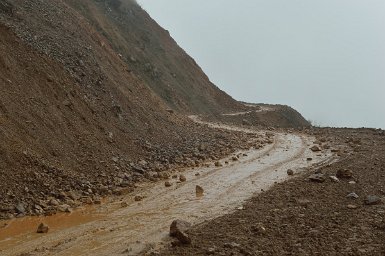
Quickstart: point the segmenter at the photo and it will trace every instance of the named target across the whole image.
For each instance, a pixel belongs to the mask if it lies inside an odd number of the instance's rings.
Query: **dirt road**
[[[0,222],[0,255],[19,255],[23,253],[29,253],[33,255],[114,255],[118,254],[135,255],[145,251],[155,250],[163,244],[169,242],[168,231],[170,223],[175,219],[182,219],[196,224],[242,208],[242,203],[256,192],[267,189],[276,182],[287,180],[287,169],[293,169],[296,173],[312,165],[321,165],[331,162],[334,158],[331,153],[314,153],[308,149],[314,138],[303,135],[291,133],[274,133],[273,142],[259,150],[252,149],[248,151],[238,153],[239,160],[233,161],[232,156],[221,160],[222,167],[210,167],[186,170],[183,174],[187,177],[187,182],[180,182],[175,179],[171,180],[172,186],[167,188],[162,181],[156,184],[143,184],[137,191],[135,195],[128,195],[120,200],[108,201],[99,206],[86,208],[67,215],[60,215],[43,218],[27,218],[10,221],[6,225]],[[51,226],[50,233],[41,235],[34,233],[39,222],[46,222]],[[198,197],[195,193],[196,184],[204,188],[204,195]],[[133,198],[136,194],[144,197],[143,201],[135,202]],[[122,201],[128,203],[122,207]],[[306,161],[310,156],[313,161]]]

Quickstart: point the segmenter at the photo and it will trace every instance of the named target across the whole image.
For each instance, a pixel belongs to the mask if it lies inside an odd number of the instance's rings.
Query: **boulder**
[[[382,201],[380,197],[374,195],[370,195],[366,197],[364,201],[364,204],[367,205],[376,205],[381,203]]]
[[[185,182],[187,180],[185,176],[182,174],[179,176],[179,180],[182,182]]]
[[[321,151],[320,147],[316,145],[313,146],[309,149],[314,152],[317,152]]]
[[[49,229],[49,226],[43,223],[42,223],[38,226],[37,231],[37,233],[48,233]]]
[[[199,196],[197,197],[202,196],[203,196],[204,190],[201,186],[197,185],[196,186],[196,196]]]
[[[180,243],[185,244],[189,244],[191,243],[191,239],[186,232],[191,226],[191,223],[181,220],[174,220],[171,225],[170,228],[170,236],[178,239]]]
[[[342,179],[347,179],[352,178],[353,174],[354,173],[350,170],[346,169],[341,170],[341,169],[337,171],[336,176],[337,178]]]

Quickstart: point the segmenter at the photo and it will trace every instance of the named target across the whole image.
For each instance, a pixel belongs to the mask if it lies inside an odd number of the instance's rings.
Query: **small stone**
[[[59,206],[59,202],[55,199],[51,199],[49,202],[50,205],[55,206]]]
[[[352,204],[347,205],[347,208],[350,209],[357,209],[358,207],[359,206]]]
[[[181,220],[174,220],[171,225],[170,228],[170,233],[169,233],[171,237],[174,237],[178,239],[180,243],[185,244],[189,244],[191,243],[191,239],[186,233],[187,230],[191,227],[191,223]]]
[[[196,186],[196,196],[199,197],[203,196],[204,190],[201,186],[197,185]]]
[[[124,208],[128,206],[128,203],[124,201],[122,202],[121,203],[121,207]]]
[[[300,206],[307,207],[310,203],[311,205],[311,201],[307,199],[298,199],[297,202]]]
[[[346,196],[347,198],[356,199],[360,197],[354,192],[350,193]]]
[[[374,195],[370,195],[366,197],[364,201],[365,205],[375,205],[380,204],[382,200],[381,199],[380,197]]]
[[[24,214],[26,211],[24,204],[25,203],[18,203],[15,207],[15,208],[17,212],[17,213],[22,214]]]
[[[238,161],[238,157],[234,156],[232,157],[232,161]]]
[[[313,182],[316,182],[321,183],[325,182],[325,178],[324,174],[320,173],[316,173],[318,174],[314,174],[310,176],[309,175],[309,180]]]
[[[165,183],[165,187],[171,187],[172,185],[173,184],[169,181],[166,181]]]
[[[309,149],[313,151],[314,152],[318,152],[322,150],[318,147],[320,146],[315,145]]]
[[[335,183],[339,183],[341,181],[335,176],[329,176],[330,180]]]
[[[49,229],[49,226],[43,223],[42,223],[38,226],[37,231],[37,233],[48,233]]]
[[[356,181],[350,181],[347,183],[352,185],[356,184]]]
[[[200,173],[195,173],[195,176],[200,176]]]
[[[182,174],[179,176],[179,180],[182,182],[185,182],[187,180],[185,176]]]
[[[134,197],[135,202],[136,201],[142,201],[143,200],[143,196],[137,195]]]
[[[240,244],[233,242],[229,243],[224,243],[223,247],[224,246],[226,248],[234,249],[235,248],[240,248],[241,246]]]
[[[294,175],[294,171],[290,169],[288,169],[287,172],[288,175],[290,176]]]
[[[213,164],[217,167],[222,167],[223,165],[218,161]]]
[[[307,161],[312,161],[314,159],[310,157],[309,158],[308,156]]]
[[[266,233],[266,228],[260,223],[257,224],[252,226],[251,227],[251,231],[256,234],[262,234]]]
[[[350,170],[346,169],[341,170],[341,169],[337,171],[336,176],[337,177],[340,179],[347,179],[352,178],[353,174],[354,173]]]

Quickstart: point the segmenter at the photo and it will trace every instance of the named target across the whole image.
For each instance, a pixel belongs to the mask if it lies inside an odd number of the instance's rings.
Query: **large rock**
[[[200,197],[203,196],[204,190],[201,186],[197,185],[196,186],[196,196]]]
[[[182,174],[179,176],[179,180],[182,182],[185,182],[187,180],[185,176]]]
[[[318,174],[314,174],[310,176],[309,175],[309,180],[313,182],[316,182],[321,183],[325,182],[325,178],[324,174],[320,173],[316,173]]]
[[[191,243],[191,239],[186,232],[191,226],[191,223],[181,220],[174,220],[171,225],[170,228],[170,236],[178,239],[180,243],[185,244],[189,244]]]
[[[313,151],[313,152],[317,152],[321,151],[320,147],[316,145],[313,146],[309,149]]]
[[[367,205],[376,205],[381,203],[382,201],[380,197],[372,195],[370,195],[366,197],[364,203]]]
[[[353,174],[354,173],[350,170],[346,169],[341,170],[343,169],[341,169],[337,171],[336,176],[337,178],[342,179],[347,179],[352,178]]]
[[[37,231],[37,233],[48,233],[49,229],[49,226],[43,223],[42,223],[38,226]]]
[[[17,213],[21,214],[25,214],[26,210],[24,204],[25,203],[19,203],[15,206],[15,211],[16,209]]]

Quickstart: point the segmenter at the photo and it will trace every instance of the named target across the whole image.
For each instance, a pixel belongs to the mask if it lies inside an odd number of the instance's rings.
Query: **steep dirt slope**
[[[289,106],[285,105],[257,104],[243,103],[247,109],[231,113],[208,115],[205,116],[206,119],[211,120],[216,120],[221,122],[234,124],[239,126],[240,125],[253,126],[263,128],[269,127],[270,128],[274,127],[279,128],[292,128],[299,129],[312,126],[298,111],[297,111]]]
[[[1,1],[0,13],[0,141],[0,218],[40,213],[57,210],[57,203],[48,199],[53,198],[72,207],[82,202],[96,201],[99,195],[109,194],[119,189],[131,190],[135,181],[146,179],[159,179],[167,169],[179,166],[201,164],[207,157],[216,157],[231,152],[244,140],[227,132],[216,132],[195,124],[186,118],[169,112],[162,100],[137,76],[131,72],[125,63],[102,36],[77,12],[60,0],[48,1]],[[14,207],[18,202],[20,207]]]
[[[213,84],[209,80],[192,58],[187,55],[176,43],[171,37],[168,32],[159,26],[136,2],[131,0],[113,1],[89,0],[82,1],[66,0],[72,6],[88,19],[107,40],[126,63],[131,71],[140,75],[151,88],[172,108],[187,113],[212,113],[227,112],[244,107],[228,95],[220,90]]]

